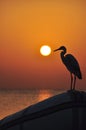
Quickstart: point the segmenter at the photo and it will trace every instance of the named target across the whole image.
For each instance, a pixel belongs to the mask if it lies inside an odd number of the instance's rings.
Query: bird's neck
[[[61,55],[61,58],[63,62],[64,60],[64,59],[66,51],[62,51],[60,55]]]

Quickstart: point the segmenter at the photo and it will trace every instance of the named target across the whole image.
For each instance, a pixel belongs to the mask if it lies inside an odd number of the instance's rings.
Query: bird
[[[70,90],[75,90],[76,78],[76,77],[80,79],[82,79],[82,75],[79,64],[75,57],[71,54],[66,54],[67,50],[65,46],[61,46],[60,48],[54,50],[54,52],[59,51],[57,50],[61,50],[60,57],[61,55],[61,59],[63,63],[66,67],[70,73],[71,79]]]

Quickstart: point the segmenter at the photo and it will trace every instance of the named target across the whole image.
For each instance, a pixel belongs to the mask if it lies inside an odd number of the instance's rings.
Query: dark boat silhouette
[[[20,111],[12,115],[10,115],[6,117],[0,121],[0,130],[85,130],[86,128],[86,93],[82,91],[76,91],[71,90],[66,92],[65,92],[61,94],[54,96],[36,104],[28,107],[27,108]]]

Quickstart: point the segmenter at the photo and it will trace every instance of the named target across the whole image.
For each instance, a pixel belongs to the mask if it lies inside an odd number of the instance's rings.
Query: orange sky
[[[0,3],[0,19],[1,17],[0,24],[0,88],[50,88],[65,89],[69,89],[70,84],[69,79],[70,81],[70,75],[62,63],[60,59],[60,52],[55,53],[54,55],[53,51],[50,56],[46,57],[41,56],[39,50],[41,46],[42,45],[46,44],[51,46],[52,50],[57,48],[62,45],[66,46],[68,50],[68,52],[73,54],[78,60],[82,71],[83,77],[83,81],[77,80],[77,89],[85,89],[86,83],[86,67],[85,63],[86,51],[85,45],[86,41],[86,4],[85,0],[1,0]]]

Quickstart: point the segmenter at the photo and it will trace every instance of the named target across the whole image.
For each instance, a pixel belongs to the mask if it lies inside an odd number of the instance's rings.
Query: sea
[[[0,89],[0,120],[6,117],[7,116],[8,116],[17,112],[24,109],[25,108],[31,105],[35,104],[48,98],[61,93],[65,91],[62,90],[52,89]]]

